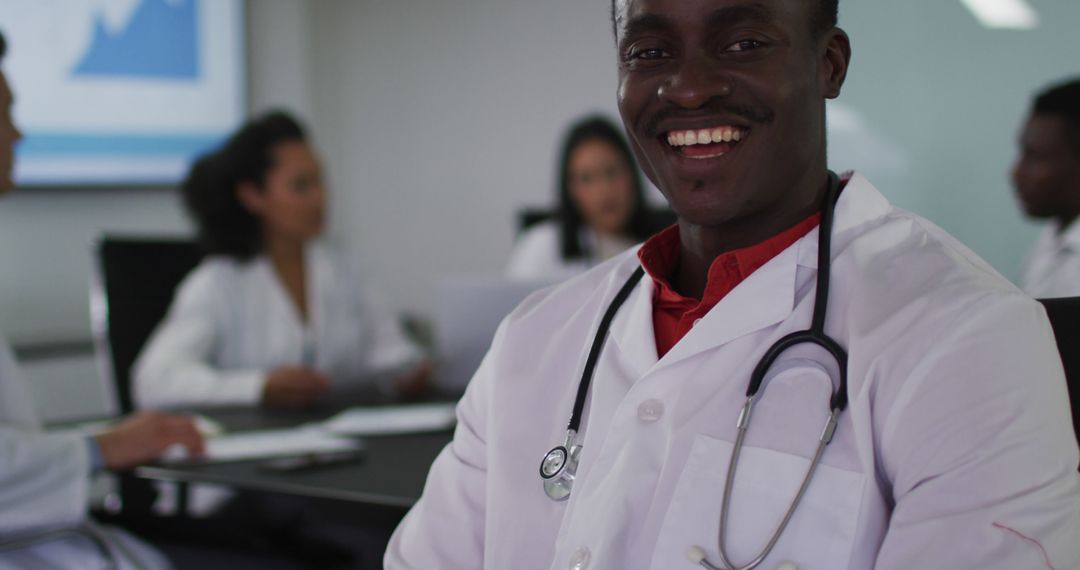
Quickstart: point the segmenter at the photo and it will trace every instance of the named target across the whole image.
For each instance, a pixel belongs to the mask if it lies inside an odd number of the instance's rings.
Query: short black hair
[[[1,64],[6,53],[6,41],[1,30],[0,33],[0,62]]]
[[[818,9],[812,23],[812,31],[819,37],[838,25],[838,4],[839,0],[818,0]],[[611,19],[614,35],[617,36],[617,30],[615,22],[616,4],[617,0],[612,0],[610,5],[611,13]]]
[[[283,111],[274,111],[253,119],[240,128],[219,150],[207,154],[196,160],[180,188],[185,207],[197,226],[199,240],[206,253],[224,255],[240,260],[248,260],[263,250],[260,221],[242,205],[237,194],[238,187],[243,183],[251,183],[260,188],[264,185],[266,175],[273,165],[273,150],[281,143],[306,140],[305,130],[298,121]]]
[[[823,35],[831,30],[838,25],[838,4],[839,0],[818,0],[818,9],[816,13],[813,30],[818,36]]]
[[[559,162],[559,210],[558,215],[561,257],[565,260],[574,260],[584,258],[590,254],[580,240],[580,230],[584,220],[570,193],[570,162],[573,152],[584,143],[598,140],[610,144],[625,161],[632,174],[632,188],[635,203],[629,220],[623,231],[624,235],[638,241],[643,240],[651,235],[653,229],[648,216],[640,173],[628,144],[618,127],[610,120],[600,115],[592,115],[580,119],[571,126],[564,138]]]
[[[1080,153],[1080,76],[1050,86],[1038,94],[1033,103],[1032,114],[1053,115],[1063,118],[1067,129],[1066,135],[1075,152]]]

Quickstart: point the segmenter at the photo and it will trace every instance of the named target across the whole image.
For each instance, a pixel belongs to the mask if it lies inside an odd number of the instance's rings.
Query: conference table
[[[292,472],[269,471],[264,466],[265,460],[247,460],[218,463],[189,463],[148,465],[136,468],[135,476],[144,479],[182,483],[209,483],[225,485],[238,490],[276,493],[314,499],[325,499],[393,509],[408,509],[419,499],[431,463],[452,437],[452,431],[444,431],[394,435],[362,436],[365,452],[360,460],[345,463],[319,466]],[[340,409],[294,412],[270,411],[258,409],[216,409],[198,411],[203,415],[221,424],[228,433],[286,428],[324,420],[337,413]]]

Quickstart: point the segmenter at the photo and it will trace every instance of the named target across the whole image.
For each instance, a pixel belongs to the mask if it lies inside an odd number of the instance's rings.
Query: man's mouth
[[[668,145],[675,151],[686,157],[696,159],[703,159],[718,158],[730,152],[748,136],[749,130],[741,127],[731,126],[717,126],[712,128],[677,130],[669,131],[665,138]]]

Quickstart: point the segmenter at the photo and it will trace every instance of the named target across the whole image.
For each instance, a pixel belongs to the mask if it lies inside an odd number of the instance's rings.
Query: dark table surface
[[[216,483],[243,490],[271,492],[314,498],[338,500],[382,506],[407,508],[414,504],[421,494],[430,465],[441,450],[451,439],[451,431],[402,435],[362,437],[366,452],[360,461],[319,467],[293,472],[273,472],[260,467],[264,460],[249,460],[224,463],[152,465],[138,468],[135,475],[146,479],[198,483]],[[228,432],[284,428],[326,419],[340,410],[293,412],[272,412],[255,409],[221,409],[199,411],[203,415],[221,423]]]

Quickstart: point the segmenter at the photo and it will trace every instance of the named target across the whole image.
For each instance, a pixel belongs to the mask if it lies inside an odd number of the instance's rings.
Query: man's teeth
[[[700,144],[708,144],[724,142],[738,142],[744,137],[744,131],[736,127],[716,127],[718,128],[677,131],[669,132],[667,139],[669,144],[673,146],[690,146]]]

